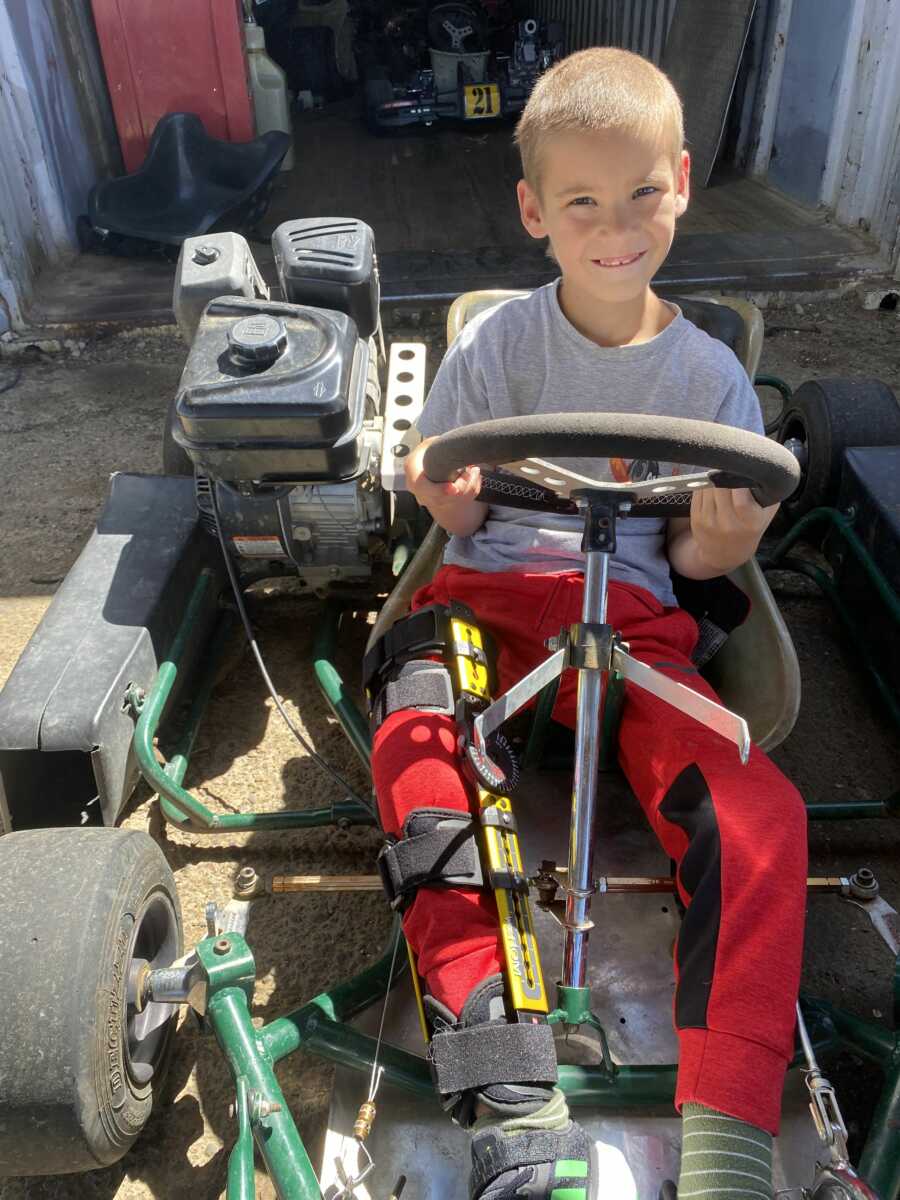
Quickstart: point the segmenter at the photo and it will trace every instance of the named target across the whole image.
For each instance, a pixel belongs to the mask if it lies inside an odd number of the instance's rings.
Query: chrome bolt
[[[879,892],[879,884],[871,869],[863,867],[851,876],[849,882],[851,895],[858,899],[869,900],[877,896]]]
[[[216,261],[220,255],[219,249],[214,246],[208,244],[199,246],[194,250],[193,257],[193,261],[199,265],[208,265]]]
[[[238,873],[236,883],[236,890],[242,893],[253,892],[258,884],[258,875],[254,868],[250,867],[244,867]]]
[[[248,1103],[251,1122],[255,1123],[275,1113],[282,1111],[282,1106],[278,1102],[264,1098],[258,1091],[251,1091],[248,1097]]]

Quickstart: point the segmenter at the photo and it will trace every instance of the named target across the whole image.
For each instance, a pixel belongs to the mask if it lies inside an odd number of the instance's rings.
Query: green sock
[[[473,1134],[490,1125],[496,1125],[502,1133],[509,1136],[528,1130],[561,1131],[568,1127],[570,1119],[565,1094],[558,1088],[554,1088],[550,1099],[538,1110],[530,1115],[502,1118],[494,1114],[487,1114],[478,1118],[472,1127]]]
[[[772,1136],[760,1128],[722,1114],[697,1103],[685,1103],[682,1110],[683,1128],[681,1171],[678,1186],[678,1200],[712,1200],[724,1195],[730,1200],[772,1200]]]

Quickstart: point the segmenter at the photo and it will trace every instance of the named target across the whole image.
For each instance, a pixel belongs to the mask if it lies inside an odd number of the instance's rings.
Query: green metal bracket
[[[565,1024],[575,1026],[585,1023],[589,1023],[593,1020],[590,1005],[590,989],[586,987],[569,987],[558,983],[557,988],[558,1005],[547,1019],[551,1024],[561,1022]]]
[[[201,941],[196,948],[196,953],[206,973],[208,982],[208,1002],[221,989],[239,987],[246,995],[248,1002],[252,1002],[256,976],[255,962],[252,953],[243,936],[235,932],[227,932]]]
[[[617,1075],[618,1069],[613,1062],[609,1048],[606,1032],[601,1022],[593,1013],[590,1006],[590,987],[573,987],[557,984],[557,1007],[549,1014],[547,1019],[549,1024],[562,1023],[566,1029],[583,1025],[587,1025],[595,1030],[598,1035],[601,1051],[601,1063],[598,1070],[612,1078]]]

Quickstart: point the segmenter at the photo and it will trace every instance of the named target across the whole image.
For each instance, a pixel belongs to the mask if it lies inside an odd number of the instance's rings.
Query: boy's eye
[[[634,198],[639,198],[648,195],[656,193],[659,189],[651,185],[647,185],[637,189],[634,193]]]
[[[590,205],[595,203],[592,197],[586,196],[581,196],[571,200],[571,205]]]

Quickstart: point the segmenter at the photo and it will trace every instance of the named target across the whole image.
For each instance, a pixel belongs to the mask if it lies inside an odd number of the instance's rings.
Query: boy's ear
[[[691,164],[690,155],[687,150],[682,150],[676,181],[675,212],[676,218],[682,216],[688,205],[690,194],[690,170]]]
[[[521,221],[528,234],[537,240],[548,236],[543,223],[539,197],[525,179],[521,179],[517,185],[517,192]]]

